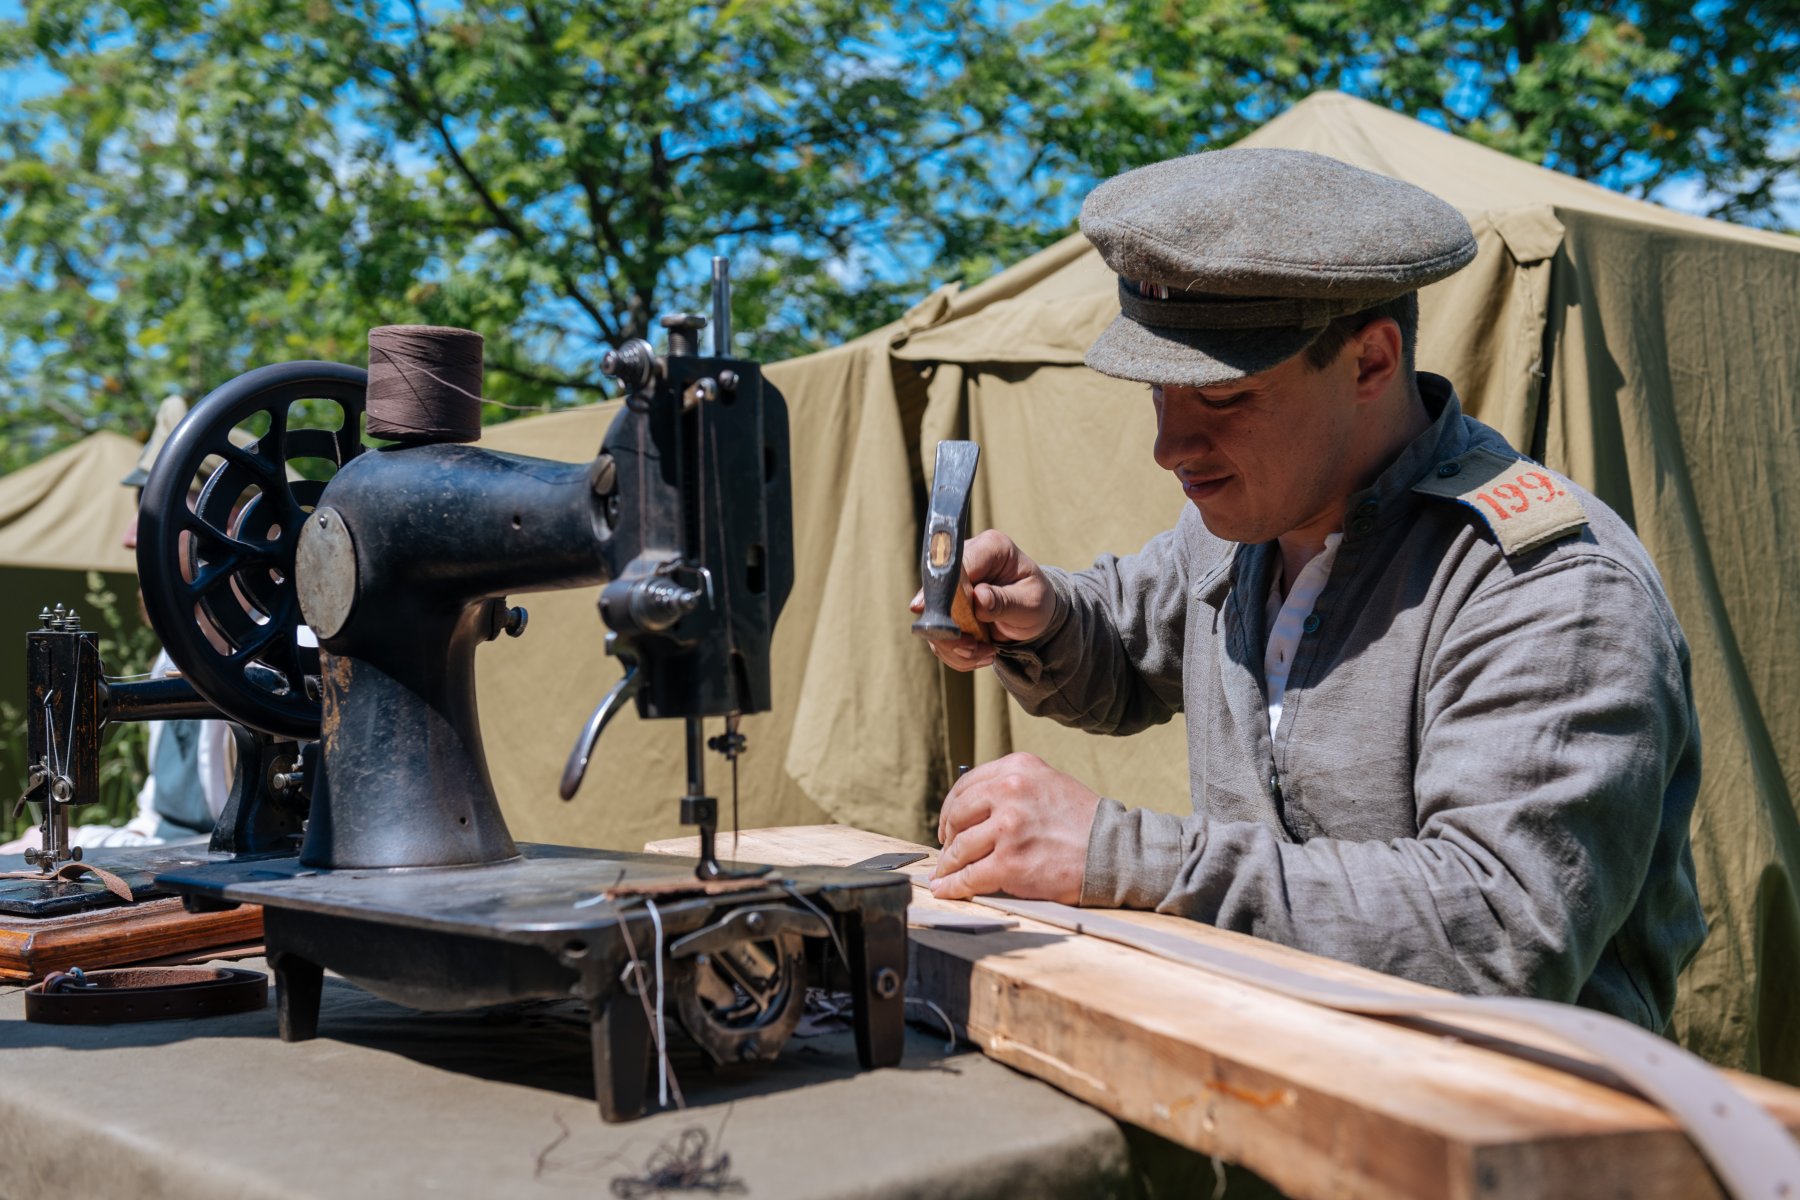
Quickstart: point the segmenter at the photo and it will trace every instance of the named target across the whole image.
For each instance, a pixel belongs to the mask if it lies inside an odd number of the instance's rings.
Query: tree
[[[1036,65],[1028,101],[1036,116],[1018,132],[1041,151],[1034,168],[1047,177],[1075,172],[1101,178],[1134,165],[1228,143],[1316,89],[1337,88],[1427,120],[1511,154],[1642,197],[1675,179],[1690,179],[1709,200],[1707,215],[1756,224],[1781,226],[1778,188],[1800,184],[1800,10],[1791,0],[1593,0],[1423,0],[1405,5],[1386,0],[1056,0],[1026,22],[1022,36]]]
[[[139,430],[164,391],[200,392],[259,362],[307,356],[359,361],[367,328],[386,323],[458,324],[487,335],[488,394],[500,402],[595,399],[605,386],[596,364],[609,345],[648,333],[657,314],[700,303],[709,252],[731,252],[738,278],[738,347],[771,358],[807,350],[897,316],[927,278],[972,257],[1020,254],[1043,236],[990,181],[983,141],[1001,116],[964,65],[1010,55],[1001,29],[981,23],[973,0],[734,0],[712,9],[661,0],[619,6],[558,0],[468,4],[453,12],[415,0],[225,0],[212,4],[41,0],[22,22],[0,26],[0,66],[41,57],[67,85],[0,121],[0,335],[14,378],[0,387],[0,470],[25,456],[20,433],[49,430],[52,443],[104,424]]]
[[[1228,143],[1315,89],[1339,87],[1535,161],[1640,195],[1686,178],[1727,218],[1779,225],[1778,191],[1800,181],[1800,11],[1791,0],[1601,0],[1578,7],[1563,0],[1045,0],[1016,15],[985,0],[722,0],[709,8],[666,0],[510,0],[35,0],[23,21],[0,22],[0,69],[41,60],[67,84],[0,120],[0,470],[102,425],[140,433],[165,391],[197,395],[251,365],[301,356],[359,361],[370,325],[419,322],[478,328],[487,338],[488,394],[501,403],[533,405],[598,397],[600,355],[665,312],[700,303],[708,253],[733,255],[740,350],[775,358],[818,348],[891,319],[938,282],[981,275],[1067,232],[1088,185],[1137,164]]]

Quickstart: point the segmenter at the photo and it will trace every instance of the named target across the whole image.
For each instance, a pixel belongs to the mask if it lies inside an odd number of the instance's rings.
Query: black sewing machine
[[[696,354],[702,316],[666,317],[667,355],[634,340],[608,356],[604,369],[624,384],[628,398],[592,462],[571,465],[428,441],[364,451],[357,435],[368,379],[359,368],[298,362],[254,370],[206,396],[168,440],[143,493],[138,561],[152,623],[189,683],[220,711],[273,737],[321,736],[319,754],[302,769],[311,803],[299,854],[168,869],[157,880],[195,907],[261,904],[285,1041],[314,1037],[325,967],[382,996],[416,1008],[445,1011],[534,998],[580,997],[590,1010],[597,1099],[606,1120],[639,1116],[663,1029],[678,1023],[718,1064],[773,1059],[802,1014],[809,956],[836,958],[853,996],[858,1055],[865,1068],[896,1063],[903,1040],[906,880],[859,869],[727,870],[714,855],[719,802],[705,791],[703,718],[725,717],[727,731],[711,747],[731,759],[744,749],[736,718],[769,708],[771,634],[793,578],[786,403],[754,362],[728,356],[728,287],[715,263],[715,355]],[[565,800],[579,787],[605,724],[630,699],[642,715],[682,720],[689,780],[679,814],[700,831],[700,860],[514,843],[500,811],[483,754],[472,673],[476,645],[525,626],[508,593],[597,585],[607,647],[626,669],[578,736],[561,784]],[[324,399],[344,413],[336,431],[290,428],[296,406]],[[289,462],[321,456],[343,464],[327,485],[290,481]],[[303,617],[323,647],[315,666],[295,637]],[[212,456],[225,461],[189,506],[194,476]],[[243,448],[226,435],[249,425],[263,430]]]
[[[79,615],[59,604],[40,613],[40,628],[27,633],[26,727],[28,779],[13,812],[28,806],[38,825],[41,845],[23,853],[29,870],[0,878],[0,916],[43,919],[94,910],[153,896],[155,873],[178,864],[295,853],[311,799],[306,782],[316,752],[317,726],[297,727],[298,739],[231,725],[237,765],[227,802],[208,843],[107,849],[84,861],[83,848],[71,844],[70,821],[73,810],[98,801],[100,744],[109,726],[114,723],[224,717],[182,677],[124,680],[107,677],[96,632],[82,628]],[[272,674],[267,666],[257,662],[246,667],[258,677]]]

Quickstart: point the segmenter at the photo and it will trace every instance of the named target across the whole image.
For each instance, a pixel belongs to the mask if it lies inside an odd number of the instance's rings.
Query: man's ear
[[[1386,390],[1402,369],[1402,344],[1399,326],[1393,318],[1380,317],[1371,321],[1358,332],[1354,340],[1357,352],[1357,372],[1356,387],[1359,400],[1374,399]]]

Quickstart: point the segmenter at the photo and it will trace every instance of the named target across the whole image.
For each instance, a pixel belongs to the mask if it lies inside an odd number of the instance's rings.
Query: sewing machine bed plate
[[[622,917],[648,928],[651,920],[639,894],[604,899],[608,891],[648,892],[670,937],[697,926],[721,904],[788,902],[795,892],[838,912],[858,905],[860,891],[910,886],[904,878],[887,872],[825,867],[781,868],[757,879],[757,886],[711,895],[700,892],[690,863],[663,856],[525,843],[520,859],[478,866],[411,869],[317,870],[290,858],[180,866],[161,872],[157,881],[163,889],[211,899],[438,932],[560,947],[567,936],[616,926]],[[678,890],[684,882],[696,883],[694,892]]]
[[[0,916],[44,918],[120,906],[119,902],[93,874],[84,874],[72,879],[12,878],[0,879]],[[88,851],[85,861],[118,875],[131,887],[134,898],[141,901],[158,893],[153,880],[159,873],[204,865],[210,861],[221,861],[224,856],[209,855],[205,838],[199,837],[187,841],[136,847],[105,847]],[[0,872],[32,871],[21,856],[0,856]]]
[[[912,887],[904,875],[851,868],[805,867],[778,869],[754,878],[700,882],[690,862],[665,856],[526,845],[517,859],[477,867],[319,871],[287,858],[181,868],[158,876],[158,886],[187,895],[191,904],[260,904],[266,943],[276,974],[282,1040],[305,1041],[316,1035],[323,967],[388,1000],[426,1011],[456,1011],[523,1000],[576,996],[586,1002],[592,1021],[596,1097],[605,1120],[628,1120],[645,1112],[650,1039],[645,1008],[625,979],[642,979],[646,960],[660,982],[668,972],[676,1005],[699,1006],[706,953],[695,945],[684,957],[678,939],[713,924],[707,937],[733,937],[739,917],[789,944],[777,910],[809,909],[825,926],[804,937],[828,937],[841,952],[849,980],[859,1060],[867,1068],[896,1063],[903,1038],[906,910]],[[751,1057],[777,1049],[787,1030],[761,1024],[722,1031],[729,1052]]]

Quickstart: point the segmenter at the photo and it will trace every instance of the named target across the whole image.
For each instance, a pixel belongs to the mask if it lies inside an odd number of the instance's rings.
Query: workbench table
[[[860,1073],[849,1033],[792,1039],[778,1061],[732,1079],[714,1078],[694,1056],[676,1060],[689,1107],[612,1127],[599,1122],[593,1098],[587,1022],[565,1006],[534,1004],[467,1013],[427,1014],[400,1008],[328,975],[318,1039],[291,1045],[277,1040],[275,1007],[224,1017],[108,1026],[65,1026],[25,1022],[22,987],[0,987],[0,1197],[52,1194],[193,1200],[299,1200],[303,1198],[612,1196],[614,1178],[643,1175],[651,1154],[697,1126],[730,1156],[729,1172],[751,1197],[856,1197],[1121,1196],[1134,1190],[1126,1133],[1105,1115],[978,1053],[946,1053],[944,1036],[913,1027],[899,1068]]]

